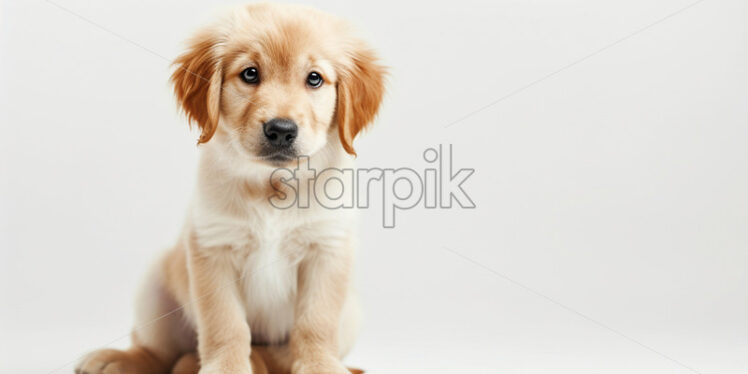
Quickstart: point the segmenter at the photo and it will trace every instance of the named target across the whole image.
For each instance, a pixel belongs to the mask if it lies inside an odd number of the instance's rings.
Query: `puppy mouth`
[[[273,162],[278,162],[282,163],[287,162],[293,160],[293,156],[281,153],[276,153],[276,154],[265,156],[264,159]]]
[[[293,160],[297,157],[296,151],[291,147],[281,149],[273,148],[265,148],[260,152],[259,157],[263,160],[272,164],[277,165],[285,164]]]

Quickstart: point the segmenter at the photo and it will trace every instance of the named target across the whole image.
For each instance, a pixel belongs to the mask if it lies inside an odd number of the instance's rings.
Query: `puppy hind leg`
[[[183,349],[191,344],[189,328],[184,322],[182,312],[177,304],[164,288],[158,275],[155,271],[147,280],[138,298],[138,309],[136,315],[136,326],[132,334],[133,346],[126,350],[102,349],[88,354],[80,361],[75,370],[76,374],[167,374]]]
[[[127,350],[103,349],[95,351],[86,356],[77,366],[75,370],[75,374],[164,374],[167,366],[155,355],[147,349],[142,347],[134,346]]]

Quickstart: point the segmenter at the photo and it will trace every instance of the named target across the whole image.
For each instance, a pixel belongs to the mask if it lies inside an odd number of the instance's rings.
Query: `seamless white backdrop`
[[[631,1],[570,0],[409,2],[403,1],[316,1],[308,3],[352,20],[391,68],[388,94],[375,127],[357,142],[359,167],[425,167],[423,149],[453,143],[455,166],[477,169],[465,186],[478,207],[474,210],[430,210],[419,208],[399,213],[395,229],[382,229],[379,209],[362,211],[357,283],[368,315],[363,336],[346,362],[374,373],[748,373],[748,104],[748,3],[740,0],[705,0],[691,6],[687,0]],[[134,290],[147,265],[174,240],[191,194],[197,156],[196,135],[177,112],[168,83],[169,63],[181,50],[183,41],[225,3],[201,1],[14,0],[0,2],[0,373],[65,373],[81,353],[103,345],[126,346],[131,323]],[[502,97],[500,101],[450,127],[445,126]]]

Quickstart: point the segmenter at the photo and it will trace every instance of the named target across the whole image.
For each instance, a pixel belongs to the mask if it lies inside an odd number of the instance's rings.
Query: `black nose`
[[[291,145],[297,137],[298,129],[297,125],[291,120],[279,118],[275,118],[263,124],[263,131],[268,141],[272,146],[279,147],[287,147]]]

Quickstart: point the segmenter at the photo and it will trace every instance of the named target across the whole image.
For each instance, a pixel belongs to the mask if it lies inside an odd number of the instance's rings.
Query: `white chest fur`
[[[309,244],[298,239],[297,228],[287,224],[294,221],[289,213],[277,210],[269,214],[258,214],[252,223],[246,227],[249,239],[245,247],[235,248],[236,258],[235,266],[241,273],[242,280],[240,286],[243,293],[245,308],[254,343],[279,343],[286,339],[288,333],[293,325],[297,282],[297,268]]]
[[[351,220],[346,218],[350,212],[325,210],[319,207],[312,207],[305,209],[278,209],[264,201],[241,202],[241,209],[219,210],[215,201],[202,201],[198,199],[193,207],[192,224],[197,236],[197,244],[202,248],[216,248],[229,257],[237,276],[237,284],[242,297],[247,318],[252,334],[252,343],[278,343],[286,340],[294,322],[294,306],[296,298],[298,266],[312,246],[333,247],[349,234]]]

